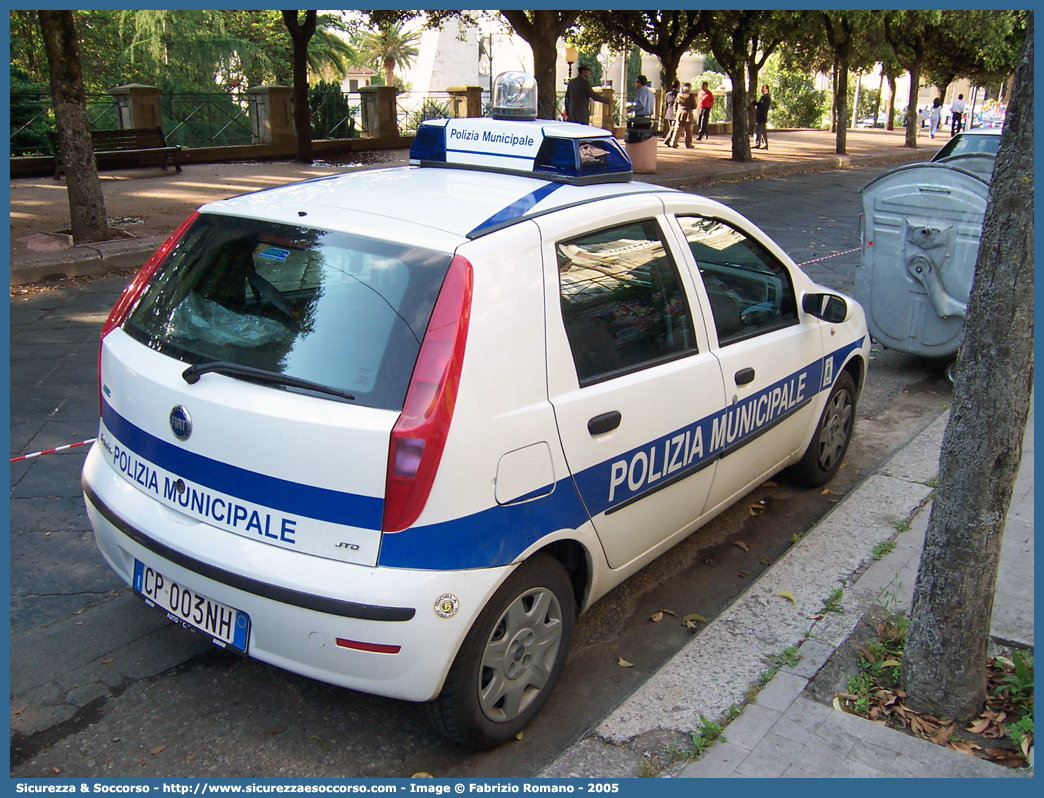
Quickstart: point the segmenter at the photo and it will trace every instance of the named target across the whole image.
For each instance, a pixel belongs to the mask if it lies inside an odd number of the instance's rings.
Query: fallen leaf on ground
[[[114,658],[109,658],[104,660],[99,664],[109,664],[113,662],[114,662]]]
[[[769,566],[773,565],[773,560],[764,558],[759,558],[759,562],[767,566]]]
[[[971,733],[980,734],[986,730],[990,724],[989,720],[985,718],[980,718],[965,730]]]
[[[956,726],[952,724],[946,727],[930,738],[932,742],[942,745],[948,742],[954,733]]]
[[[742,541],[735,541],[733,544],[745,551],[749,551],[749,545]]]
[[[309,738],[308,737],[309,741],[315,741],[320,744],[323,750],[327,750],[327,745],[323,739],[317,735],[312,734]]]
[[[425,772],[421,771],[416,773],[411,776],[411,778],[433,778],[432,774]]]
[[[162,745],[155,747],[150,750],[150,754],[154,756],[160,753],[168,747],[168,744],[162,744]]]
[[[808,619],[817,621],[822,620],[825,618],[825,614],[821,613],[817,613],[806,617]]]
[[[899,661],[895,659],[888,659],[881,663],[881,667],[896,667],[900,665]]]
[[[52,767],[52,771],[56,774],[60,774],[61,772],[60,768],[56,767]]]
[[[186,757],[186,761],[190,762],[195,760],[197,758],[197,754],[193,753],[194,754],[191,754]]]
[[[740,578],[745,578],[749,575],[748,574],[747,572],[736,572],[736,576]]]
[[[274,728],[266,732],[266,736],[271,736],[276,735],[280,733],[279,729]]]
[[[764,512],[765,508],[764,506],[757,504],[748,506],[750,515],[756,516]]]
[[[627,668],[633,667],[633,663],[625,660],[621,657],[618,661],[618,665],[622,667]]]
[[[836,492],[828,488],[824,488],[820,495],[845,495],[842,493]]]
[[[662,620],[665,614],[661,611],[659,611],[650,616],[650,620],[654,622],[658,622]]]
[[[796,605],[796,599],[793,593],[787,590],[777,592],[776,596],[781,597],[790,601],[791,603]]]
[[[686,616],[683,620],[683,625],[692,630],[698,629],[698,624],[707,624],[707,619],[703,616],[697,613],[693,613]]]
[[[770,481],[763,482],[762,487],[775,487],[779,486],[775,482],[770,480]]]
[[[27,709],[27,706],[23,706],[13,712],[14,715],[19,715]]]

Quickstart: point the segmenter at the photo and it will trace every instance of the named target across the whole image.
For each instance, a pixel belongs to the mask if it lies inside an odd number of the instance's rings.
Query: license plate
[[[249,616],[245,613],[204,596],[166,577],[140,561],[135,560],[133,589],[144,597],[147,603],[164,610],[171,620],[183,626],[197,630],[212,637],[219,645],[231,647],[241,652],[246,653],[250,621]]]

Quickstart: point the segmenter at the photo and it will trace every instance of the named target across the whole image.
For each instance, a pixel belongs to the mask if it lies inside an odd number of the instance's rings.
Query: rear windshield
[[[306,380],[351,393],[359,405],[400,410],[429,317],[451,260],[451,255],[340,233],[216,215],[200,215],[159,269],[122,327],[126,333],[151,348],[192,365],[222,361]]]
[[[937,161],[947,157],[975,153],[995,155],[999,152],[1000,135],[960,135],[943,146],[932,160]]]

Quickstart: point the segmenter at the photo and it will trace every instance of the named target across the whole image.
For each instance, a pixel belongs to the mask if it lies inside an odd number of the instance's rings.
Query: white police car
[[[437,727],[462,744],[483,749],[513,738],[541,708],[563,669],[575,617],[599,597],[773,474],[790,465],[806,484],[822,484],[836,472],[848,446],[870,347],[859,305],[814,285],[781,249],[739,214],[706,198],[630,181],[630,163],[617,141],[599,128],[536,120],[533,79],[510,73],[497,82],[498,119],[435,120],[417,131],[411,165],[310,181],[205,205],[173,234],[126,289],[103,329],[100,357],[100,433],[83,469],[83,490],[101,550],[110,564],[146,601],[223,646],[318,680],[373,693],[425,703]]]

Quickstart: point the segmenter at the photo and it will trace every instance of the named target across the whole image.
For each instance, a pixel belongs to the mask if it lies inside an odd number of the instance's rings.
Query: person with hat
[[[565,97],[565,109],[567,121],[586,125],[590,123],[591,107],[589,103],[593,100],[608,105],[610,100],[601,96],[593,90],[589,79],[591,66],[580,64],[577,76],[568,82]]]

